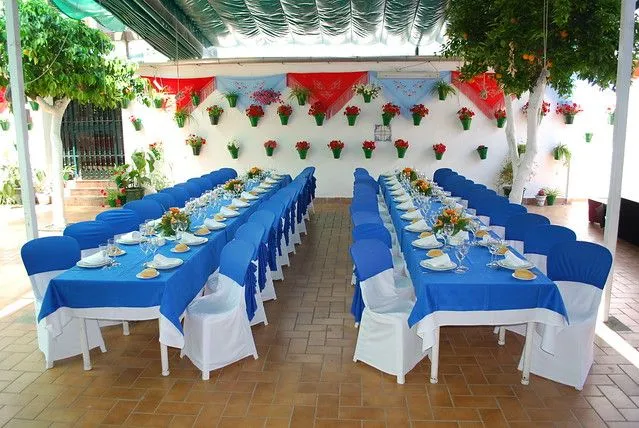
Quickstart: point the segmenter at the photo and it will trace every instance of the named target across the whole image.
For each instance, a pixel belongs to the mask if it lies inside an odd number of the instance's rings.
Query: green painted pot
[[[382,121],[384,126],[389,126],[393,116],[387,113],[383,113],[382,116]]]
[[[325,118],[325,114],[316,114],[314,116],[316,123],[317,126],[322,126],[323,123]]]
[[[370,149],[363,148],[364,154],[366,159],[368,159],[372,158],[373,151],[374,150]]]
[[[267,157],[272,157],[274,152],[274,147],[266,147],[265,149]]]
[[[334,159],[340,159],[342,149],[340,148],[336,149],[331,149],[331,150],[333,154]]]
[[[303,106],[306,104],[307,99],[307,95],[305,94],[299,94],[295,96],[297,97],[298,105]]]
[[[211,125],[218,125],[220,117],[220,115],[210,115],[209,117]]]
[[[199,156],[201,151],[201,146],[190,146],[192,147],[192,151],[194,156]]]
[[[574,118],[575,116],[571,114],[565,114],[564,116],[564,120],[565,124],[573,124],[574,122]]]
[[[469,130],[471,125],[472,120],[471,118],[468,118],[464,119],[460,119],[464,131],[465,131]]]
[[[499,128],[503,128],[505,125],[507,118],[505,117],[501,118],[498,118],[497,121],[497,127]]]
[[[479,149],[478,147],[477,151],[481,160],[485,160],[487,158],[487,154],[488,148],[486,147]]]
[[[443,154],[445,153],[436,153],[438,152],[435,153],[436,159],[437,160],[441,160],[443,158]]]
[[[550,206],[554,205],[556,198],[556,196],[552,195],[546,195],[546,203],[549,207]]]
[[[307,155],[308,149],[303,149],[305,150],[298,150],[299,157],[303,160],[306,159]]]
[[[178,127],[178,128],[182,128],[185,126],[186,118],[187,117],[174,117],[175,121]]]
[[[591,132],[586,132],[585,135],[585,139],[586,143],[590,143],[591,142],[593,137],[593,133]]]
[[[259,121],[259,117],[257,116],[250,116],[249,119],[250,122],[252,127],[257,127]]]
[[[362,93],[363,97],[365,103],[370,103],[372,98],[372,95],[370,94],[363,94]]]
[[[347,119],[349,127],[350,126],[354,126],[356,122],[358,115],[347,115]]]
[[[288,124],[289,118],[291,116],[285,115],[281,115],[280,113],[279,118],[280,116],[280,121],[282,125],[286,125]]]
[[[421,122],[422,118],[422,116],[418,114],[413,114],[412,117],[414,126],[419,126]]]
[[[407,147],[396,147],[398,158],[404,158],[405,154],[407,150]]]
[[[236,95],[227,95],[226,98],[228,102],[230,107],[236,107],[238,96]]]
[[[238,159],[239,155],[239,148],[235,149],[228,149],[231,155],[232,159]]]

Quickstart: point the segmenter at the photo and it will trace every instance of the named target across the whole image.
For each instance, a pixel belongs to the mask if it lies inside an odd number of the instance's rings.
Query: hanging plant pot
[[[404,158],[405,154],[407,150],[407,147],[396,147],[397,153],[398,158]]]
[[[201,146],[190,146],[192,147],[192,151],[194,156],[200,156]]]
[[[445,153],[436,153],[438,152],[435,153],[436,159],[437,160],[441,160],[443,158],[443,154]]]
[[[472,120],[471,118],[468,118],[464,119],[460,119],[464,132],[465,131],[469,130],[471,125]]]
[[[350,126],[354,126],[356,122],[358,115],[347,115],[347,119],[349,127]]]
[[[445,90],[445,89],[440,87],[439,89],[438,87],[438,96],[440,101],[442,101],[446,100],[447,94]]]
[[[236,107],[238,96],[233,94],[234,95],[226,95],[226,98],[228,102],[230,107]]]
[[[289,120],[289,117],[291,116],[285,115],[279,115],[281,124],[283,125],[287,125]]]
[[[153,104],[156,109],[160,109],[163,107],[164,103],[164,99],[162,98],[154,98],[153,100]]]
[[[487,154],[488,148],[486,147],[481,147],[483,148],[478,148],[477,151],[481,160],[485,160],[487,158]]]
[[[29,102],[30,106],[33,111],[38,111],[40,106],[38,102],[31,100]]]
[[[303,149],[305,150],[298,150],[299,157],[303,160],[306,159],[308,151],[308,149]]]
[[[370,149],[363,148],[364,154],[366,159],[368,159],[372,158],[373,151],[374,150]]]
[[[33,124],[32,123],[28,123],[27,126],[28,131],[32,130],[33,126]]]
[[[575,116],[571,114],[565,114],[564,117],[564,123],[567,124],[573,124],[574,122],[574,118]]]
[[[10,122],[6,121],[2,121],[1,123],[0,121],[0,128],[4,131],[8,131],[10,127]]]
[[[231,155],[232,159],[238,159],[239,155],[239,148],[235,148],[237,149],[228,149]]]
[[[175,121],[178,127],[178,128],[182,128],[185,126],[186,118],[184,117],[174,117]]]
[[[193,106],[195,107],[199,106],[200,102],[200,96],[196,94],[191,94],[191,101]]]
[[[249,120],[251,124],[252,127],[257,127],[259,120],[259,116],[249,116]]]
[[[591,132],[586,132],[585,135],[585,139],[586,143],[590,143],[591,142],[593,137],[593,133]]]
[[[142,129],[142,122],[132,122],[132,123],[134,127],[135,131],[141,131]]]
[[[553,150],[553,156],[554,160],[558,161],[561,160],[561,156],[560,154],[557,150]]]
[[[331,150],[333,154],[334,159],[340,159],[342,149],[341,148],[337,148],[335,149],[331,149]]]
[[[298,103],[300,106],[304,106],[306,103],[307,99],[307,95],[305,94],[297,94],[296,96]]]
[[[363,93],[363,98],[365,103],[370,103],[372,98],[372,96],[371,94]]]
[[[127,99],[123,99],[120,103],[121,107],[121,109],[126,109],[129,107],[130,103],[131,100]],[[32,109],[36,110],[38,109],[32,108],[35,106],[31,105]]]
[[[382,116],[382,121],[384,126],[389,126],[391,121],[393,117],[392,115],[385,113],[383,113]]]
[[[323,123],[325,118],[325,114],[316,114],[314,116],[317,126],[322,126]]]
[[[266,147],[265,149],[267,157],[272,157],[274,152],[275,147]]]
[[[607,121],[609,125],[614,125],[615,119],[615,113],[613,112],[609,112],[608,115]]]
[[[507,118],[505,117],[501,118],[498,118],[497,121],[497,127],[499,128],[503,128],[505,125]]]
[[[418,114],[414,114],[412,115],[413,121],[414,126],[419,126],[421,122],[422,118],[422,116]]]
[[[209,117],[211,125],[218,125],[220,117],[220,115],[210,115]]]

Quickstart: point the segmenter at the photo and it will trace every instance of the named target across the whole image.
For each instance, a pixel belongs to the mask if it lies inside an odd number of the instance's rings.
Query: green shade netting
[[[125,30],[125,25],[105,9],[93,0],[51,0],[52,4],[64,14],[73,19],[83,19],[87,17],[90,17],[94,19],[101,25],[111,31],[116,32],[121,32]]]

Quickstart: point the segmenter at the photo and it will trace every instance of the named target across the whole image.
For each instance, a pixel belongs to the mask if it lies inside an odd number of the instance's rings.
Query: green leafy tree
[[[106,35],[99,30],[90,28],[82,22],[64,17],[44,0],[18,0],[19,9],[25,94],[30,98],[39,102],[45,112],[52,115],[50,134],[52,146],[52,168],[54,205],[54,222],[64,223],[62,173],[62,155],[61,126],[63,114],[71,100],[106,108],[114,108],[126,101],[142,95],[145,85],[135,74],[135,66],[112,57],[113,45]],[[0,86],[7,86],[9,82],[6,29],[6,23],[3,13],[0,17]]]
[[[513,166],[514,178],[510,199],[514,202],[521,202],[523,188],[533,166],[536,154],[540,111],[546,86],[550,85],[562,95],[569,95],[575,79],[584,80],[604,88],[613,86],[616,79],[617,55],[620,20],[620,2],[616,0],[485,0],[479,3],[475,0],[455,0],[450,2],[447,12],[447,32],[448,40],[443,49],[445,55],[463,57],[462,75],[466,78],[488,71],[494,71],[497,79],[503,87],[508,120],[505,130],[509,147],[509,156]],[[527,145],[525,153],[518,155],[512,98],[519,97],[526,91],[530,91],[527,124]]]

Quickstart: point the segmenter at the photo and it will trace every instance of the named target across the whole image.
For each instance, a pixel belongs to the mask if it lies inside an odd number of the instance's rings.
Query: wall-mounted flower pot
[[[585,139],[586,143],[590,143],[591,142],[593,137],[593,133],[591,132],[586,132],[585,135]]]
[[[8,131],[10,128],[10,122],[0,122],[0,128],[4,131]]]
[[[298,150],[299,157],[303,160],[306,159],[308,151],[307,149],[303,150]]]
[[[546,203],[549,207],[550,206],[554,205],[556,198],[556,196],[554,195],[546,195]]]
[[[132,123],[134,127],[135,131],[141,131],[142,129],[142,123],[140,122],[132,122]]]
[[[285,115],[279,115],[280,121],[282,125],[287,125],[289,120],[289,117],[291,116]]]
[[[38,111],[40,106],[38,102],[31,100],[30,99],[29,103],[33,111]],[[124,108],[128,107],[128,102],[129,100],[127,98],[127,104]]]
[[[421,122],[422,118],[422,116],[418,114],[413,114],[412,117],[414,126],[419,126]]]
[[[218,125],[220,117],[220,115],[209,115],[209,117],[211,125]]]
[[[185,125],[186,118],[184,117],[175,117],[175,121],[177,125],[179,128],[183,128]]]
[[[238,96],[236,95],[227,95],[226,98],[228,102],[230,107],[236,107]]]
[[[153,101],[153,105],[156,109],[160,109],[163,107],[164,103],[164,102],[163,98],[154,98]]]
[[[331,150],[333,154],[334,159],[340,159],[342,149],[331,149]]]
[[[249,120],[251,124],[252,127],[257,127],[259,121],[259,117],[257,116],[249,116]]]
[[[316,114],[314,116],[316,123],[317,126],[322,126],[323,122],[324,122],[325,116],[324,114]]]
[[[194,156],[200,156],[201,146],[190,146],[192,147],[192,151]]]
[[[363,95],[362,93],[365,104],[366,103],[370,103],[373,95],[364,93]]]
[[[307,95],[305,94],[298,94],[296,96],[298,103],[300,106],[304,106],[306,103],[307,99]]]
[[[571,114],[565,114],[564,117],[564,123],[567,124],[573,124],[574,122],[574,118],[575,116]]]
[[[272,157],[274,152],[274,147],[266,147],[265,149],[267,157]]]
[[[192,105],[196,107],[199,106],[200,102],[200,96],[198,95],[193,94],[192,93],[191,98]]]
[[[497,127],[499,128],[503,128],[505,125],[507,118],[505,117],[501,118],[498,118],[497,121]]]
[[[382,116],[382,122],[384,126],[389,126],[391,121],[393,117],[392,115],[385,113],[383,113]]]
[[[460,119],[464,132],[465,131],[469,130],[471,125],[472,120],[471,118],[468,118],[464,119]]]
[[[438,153],[436,152],[435,154],[436,160],[440,160],[443,158],[443,154],[445,153]]]
[[[354,126],[356,122],[358,115],[347,115],[347,119],[349,127],[350,126]]]
[[[440,101],[445,101],[446,99],[446,93],[444,89],[445,88],[438,88],[438,96]]]
[[[608,112],[608,116],[607,121],[609,125],[614,125],[615,119],[615,113],[613,112],[609,113]]]
[[[239,148],[237,149],[228,149],[231,155],[232,159],[238,159],[239,155]]]
[[[487,156],[487,154],[488,148],[486,147],[482,148],[478,148],[477,151],[481,160],[485,160]]]
[[[364,154],[366,159],[368,159],[372,158],[373,151],[374,150],[370,149],[363,148]]]
[[[407,147],[396,147],[397,153],[398,158],[404,158],[405,154],[407,150]]]

